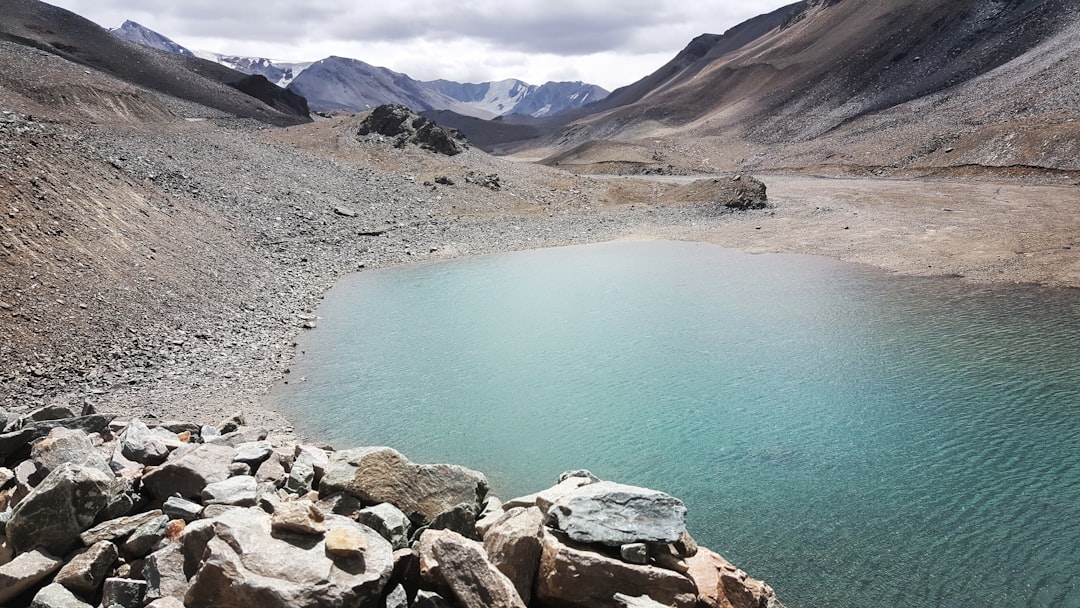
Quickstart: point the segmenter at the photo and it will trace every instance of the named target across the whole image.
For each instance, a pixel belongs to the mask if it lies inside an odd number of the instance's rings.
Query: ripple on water
[[[706,245],[662,242],[613,244],[539,251],[365,273],[336,287],[320,310],[320,329],[304,335],[306,354],[292,368],[309,381],[288,386],[282,397],[305,431],[341,445],[390,444],[416,460],[457,462],[485,471],[502,498],[546,488],[563,469],[587,467],[606,478],[662,489],[682,498],[690,509],[690,526],[699,540],[773,585],[788,608],[878,606],[1080,607],[1080,294],[1052,290],[971,287],[954,281],[898,278],[816,257],[744,255]]]

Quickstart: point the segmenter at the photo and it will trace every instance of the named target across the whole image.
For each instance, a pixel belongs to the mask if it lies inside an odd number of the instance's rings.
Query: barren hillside
[[[888,171],[899,169],[982,166],[993,168],[1030,167],[1069,171],[1080,170],[1076,154],[1080,131],[1080,19],[1072,3],[1059,0],[962,1],[926,0],[808,0],[751,21],[722,36],[702,36],[656,74],[615,93],[605,103],[538,144],[522,142],[528,156],[543,154],[564,165],[621,160],[626,147],[597,147],[597,141],[630,143],[651,155],[658,143],[670,149],[650,164],[685,171],[808,167]]]

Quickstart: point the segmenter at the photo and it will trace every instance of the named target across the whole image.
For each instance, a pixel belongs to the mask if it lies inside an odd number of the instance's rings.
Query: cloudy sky
[[[777,9],[795,0],[478,0],[395,0],[355,2],[332,0],[46,0],[81,15],[105,27],[117,27],[128,18],[163,34],[188,48],[285,60],[316,60],[332,55],[354,58],[425,80],[443,78],[469,83],[517,77],[537,85],[550,80],[582,80],[612,89],[631,83],[660,67],[700,33],[719,33],[751,17]]]

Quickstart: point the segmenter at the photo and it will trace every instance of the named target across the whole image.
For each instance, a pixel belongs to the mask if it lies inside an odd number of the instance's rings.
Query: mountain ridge
[[[537,117],[551,116],[604,98],[609,93],[601,87],[583,82],[551,82],[535,85],[516,79],[478,83],[460,83],[444,79],[421,81],[388,68],[371,65],[358,59],[334,56],[308,62],[284,62],[261,57],[245,57],[206,51],[191,51],[156,31],[129,20],[109,32],[126,40],[168,52],[198,57],[221,64],[244,73],[265,76],[271,83],[288,88],[308,99],[312,108],[322,111],[364,111],[383,104],[402,104],[416,111],[450,111],[476,118],[489,118],[519,114]],[[313,66],[314,72],[304,75]]]

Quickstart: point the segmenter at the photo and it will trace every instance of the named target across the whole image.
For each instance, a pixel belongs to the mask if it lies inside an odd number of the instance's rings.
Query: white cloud
[[[452,3],[429,0],[402,0],[345,5],[338,0],[287,1],[153,0],[53,0],[56,5],[73,11],[106,27],[116,27],[130,18],[191,48],[291,60],[313,60],[332,55],[354,58],[423,79],[445,78],[462,82],[519,78],[537,84],[552,80],[584,80],[611,89],[634,82],[661,66],[700,33],[720,33],[744,20],[788,4],[791,0],[704,0],[692,3],[679,0],[468,0]]]

